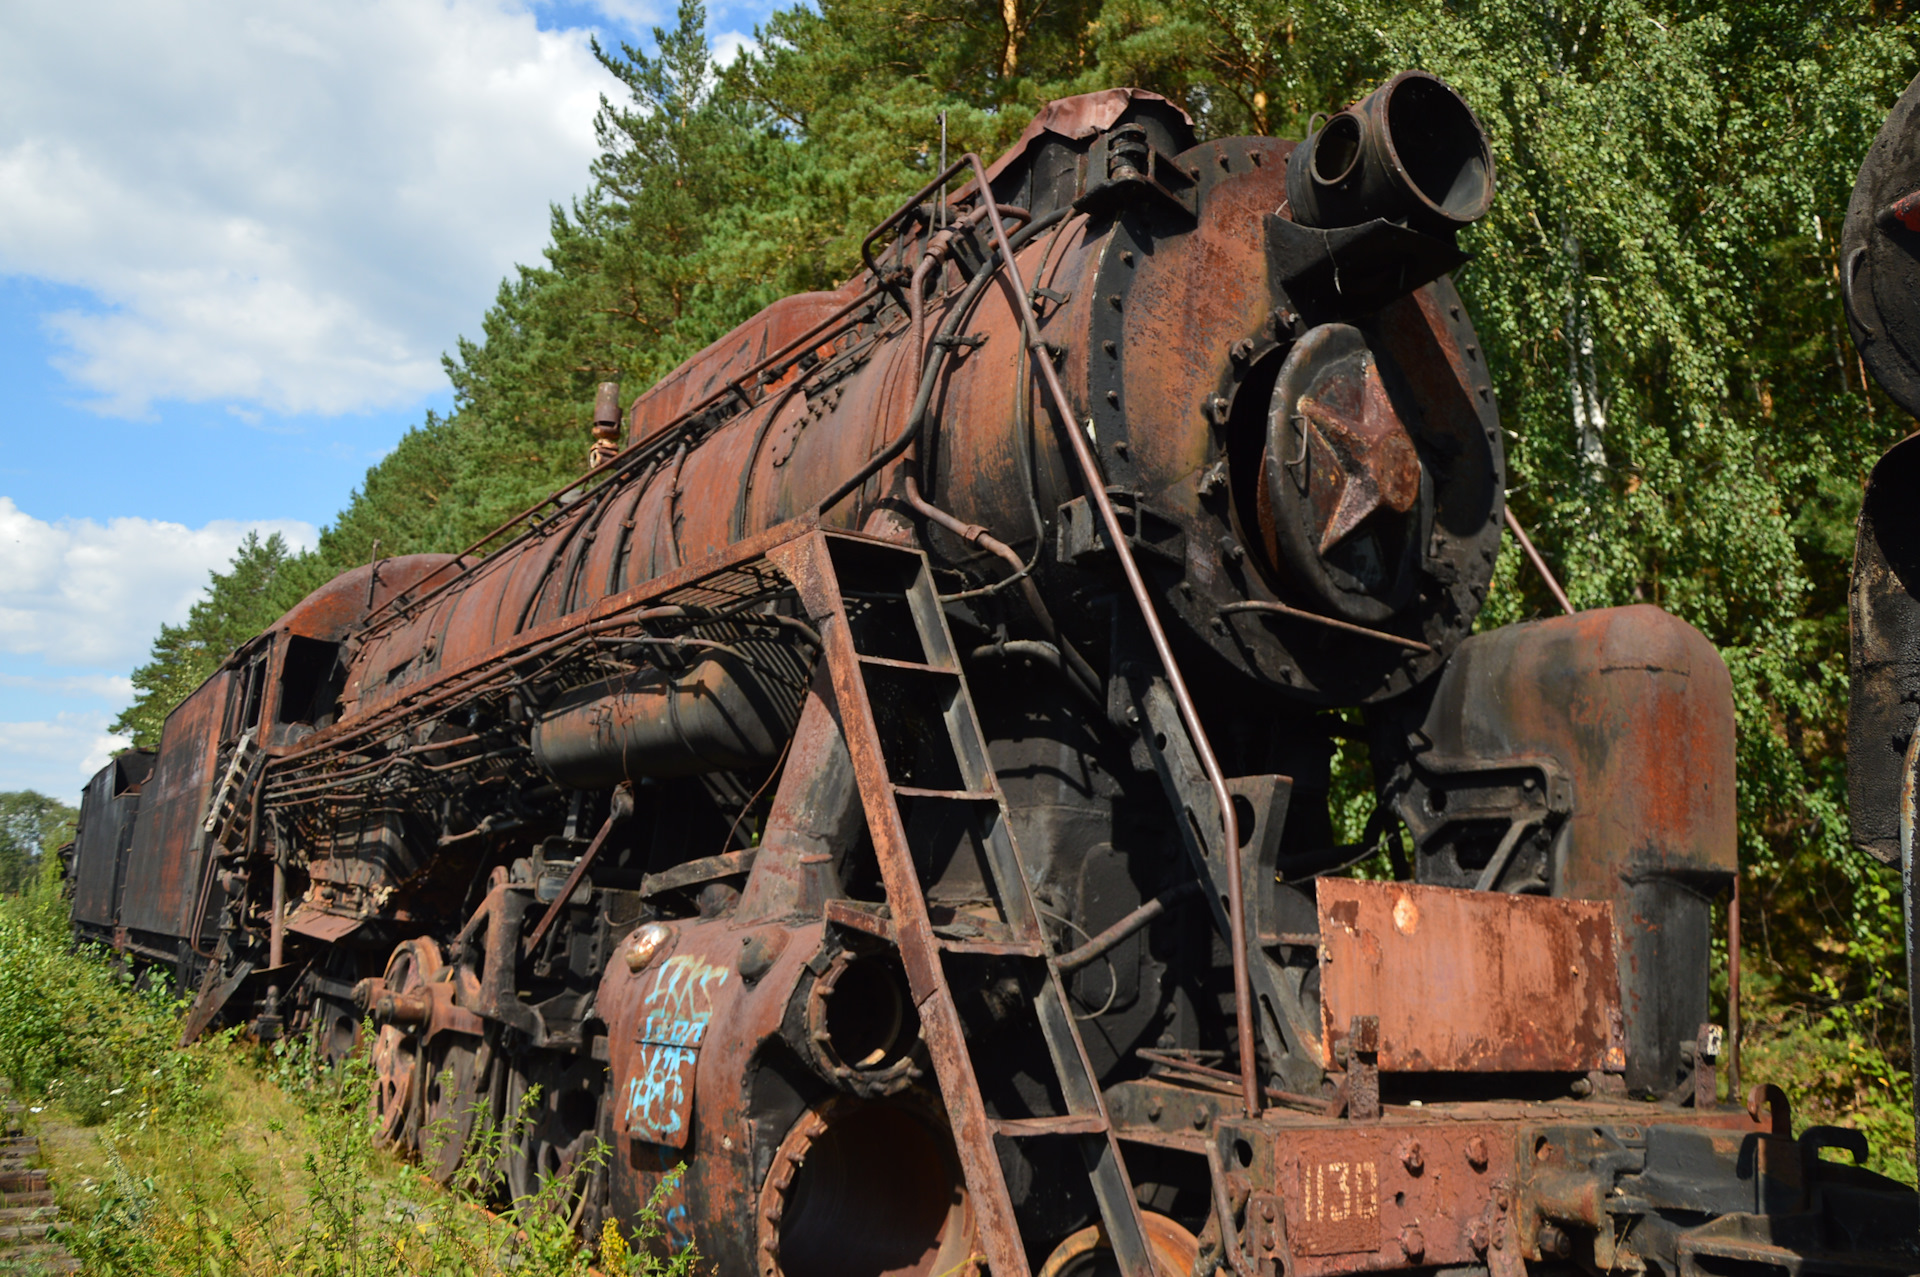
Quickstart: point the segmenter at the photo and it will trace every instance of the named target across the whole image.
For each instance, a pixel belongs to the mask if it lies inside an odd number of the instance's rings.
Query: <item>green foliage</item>
[[[316,1068],[304,1039],[251,1048],[226,1034],[185,1049],[177,1046],[182,1006],[160,983],[138,988],[98,951],[68,952],[56,860],[26,897],[0,902],[0,1069],[48,1141],[66,1219],[61,1241],[94,1273],[106,1277],[194,1277],[211,1272],[243,1277],[506,1277],[585,1277],[597,1255],[600,1272],[650,1277],[692,1277],[701,1261],[691,1248],[662,1259],[646,1248],[661,1239],[666,1183],[637,1218],[606,1230],[591,1248],[575,1236],[569,1212],[575,1180],[546,1177],[532,1195],[491,1211],[507,1150],[523,1137],[539,1102],[536,1088],[503,1126],[482,1120],[454,1185],[445,1191],[377,1145],[370,1115],[373,1074],[364,1052],[339,1069]],[[588,1174],[607,1151],[599,1146],[578,1174]]]
[[[78,811],[51,797],[30,791],[0,792],[0,895],[17,893],[37,876],[44,858],[73,837]]]
[[[291,555],[283,538],[276,532],[263,541],[251,531],[238,548],[227,572],[213,572],[207,593],[193,605],[184,626],[162,625],[148,662],[135,670],[132,677],[137,696],[111,727],[114,732],[130,735],[136,748],[157,749],[166,715],[225,661],[240,645],[273,622],[284,609],[276,605],[275,587]]]
[[[71,952],[57,858],[48,857],[29,893],[0,902],[0,1072],[20,1098],[61,1105],[85,1125],[111,1121],[130,1127],[195,1119],[205,1112],[205,1057],[199,1052],[175,1050],[180,1005],[162,979],[151,979],[136,989],[129,975],[96,952]]]

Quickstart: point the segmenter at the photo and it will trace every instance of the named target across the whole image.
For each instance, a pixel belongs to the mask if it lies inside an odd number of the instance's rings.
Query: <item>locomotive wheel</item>
[[[1057,1246],[1041,1269],[1038,1277],[1116,1277],[1118,1270],[1102,1226],[1096,1224],[1074,1233]],[[1174,1220],[1152,1212],[1142,1211],[1141,1216],[1157,1277],[1189,1277],[1198,1258],[1199,1246],[1195,1236]]]
[[[389,1144],[417,1144],[419,1107],[418,1080],[420,1042],[418,1033],[412,1027],[389,1023],[377,1030],[372,1054],[375,1076],[373,1100],[374,1118],[380,1140]],[[443,964],[437,943],[425,937],[400,943],[390,957],[384,977],[384,990],[395,997],[423,990]]]
[[[558,1181],[566,1186],[552,1192],[548,1205],[576,1221],[583,1218],[594,1176],[589,1174],[586,1159],[600,1127],[600,1094],[590,1086],[592,1064],[568,1058],[533,1065],[534,1073],[515,1067],[508,1080],[504,1119],[510,1124],[520,1119],[524,1098],[536,1084],[541,1090],[524,1117],[526,1125],[507,1140],[505,1167],[510,1196],[516,1203],[534,1197],[546,1185]]]
[[[429,1043],[425,1055],[426,1074],[421,1085],[422,1100],[419,1145],[424,1166],[437,1184],[449,1184],[460,1168],[488,1096],[492,1053],[487,1044],[466,1035],[448,1032],[440,1034]]]
[[[759,1195],[759,1277],[924,1277],[970,1271],[976,1248],[971,1206],[944,1115],[918,1090],[885,1099],[836,1097],[802,1114],[777,1150]]]

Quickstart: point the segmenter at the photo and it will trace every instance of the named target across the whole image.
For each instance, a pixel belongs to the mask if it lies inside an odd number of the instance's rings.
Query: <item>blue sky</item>
[[[0,790],[35,788],[69,800],[116,744],[106,727],[130,697],[127,679],[161,622],[176,621],[246,530],[276,531],[307,545],[373,463],[428,410],[451,406],[438,358],[461,334],[472,334],[501,277],[544,245],[548,206],[583,189],[597,95],[619,87],[586,53],[587,36],[645,44],[672,9],[651,0],[345,0],[319,7],[284,0],[92,0],[14,11],[0,62],[0,352],[0,756]],[[714,4],[708,22],[717,50],[737,48],[772,5]]]

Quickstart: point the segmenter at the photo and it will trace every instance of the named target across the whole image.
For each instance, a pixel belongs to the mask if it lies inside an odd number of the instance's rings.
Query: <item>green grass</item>
[[[180,1001],[163,987],[137,988],[100,952],[70,952],[58,879],[42,879],[23,897],[0,901],[0,1066],[40,1138],[64,1221],[61,1241],[98,1277],[381,1277],[420,1273],[432,1277],[583,1277],[587,1272],[683,1277],[702,1271],[692,1250],[661,1261],[645,1249],[659,1234],[657,1209],[583,1246],[557,1206],[568,1185],[553,1183],[499,1211],[489,1209],[508,1147],[536,1096],[501,1129],[485,1125],[475,1136],[458,1181],[445,1189],[376,1144],[368,1115],[372,1076],[364,1057],[336,1070],[317,1069],[299,1041],[261,1048],[226,1034],[178,1048]]]

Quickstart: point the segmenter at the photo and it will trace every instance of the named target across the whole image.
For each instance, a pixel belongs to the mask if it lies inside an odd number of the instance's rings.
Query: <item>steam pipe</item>
[[[1090,964],[1178,904],[1200,893],[1200,883],[1195,879],[1189,879],[1155,896],[1079,946],[1055,957],[1055,968],[1064,974],[1078,970]]]
[[[1023,559],[1010,546],[996,538],[983,526],[965,522],[924,500],[919,491],[917,480],[910,473],[903,484],[906,503],[918,513],[969,543],[977,545],[1008,563],[1020,585],[1023,598],[1048,640],[1065,662],[1065,670],[1096,702],[1101,681],[1085,660],[1060,637],[1057,627]]]
[[[915,401],[901,432],[845,481],[821,499],[814,508],[816,516],[823,514],[866,483],[875,473],[904,453],[916,440],[942,368],[947,347],[943,347],[943,358],[933,361],[924,371]],[[952,338],[959,321],[996,272],[990,265],[978,273],[961,292],[936,338],[936,344]],[[1030,222],[1021,229],[1024,239],[1051,226],[1071,212],[1071,207],[1063,207]]]

